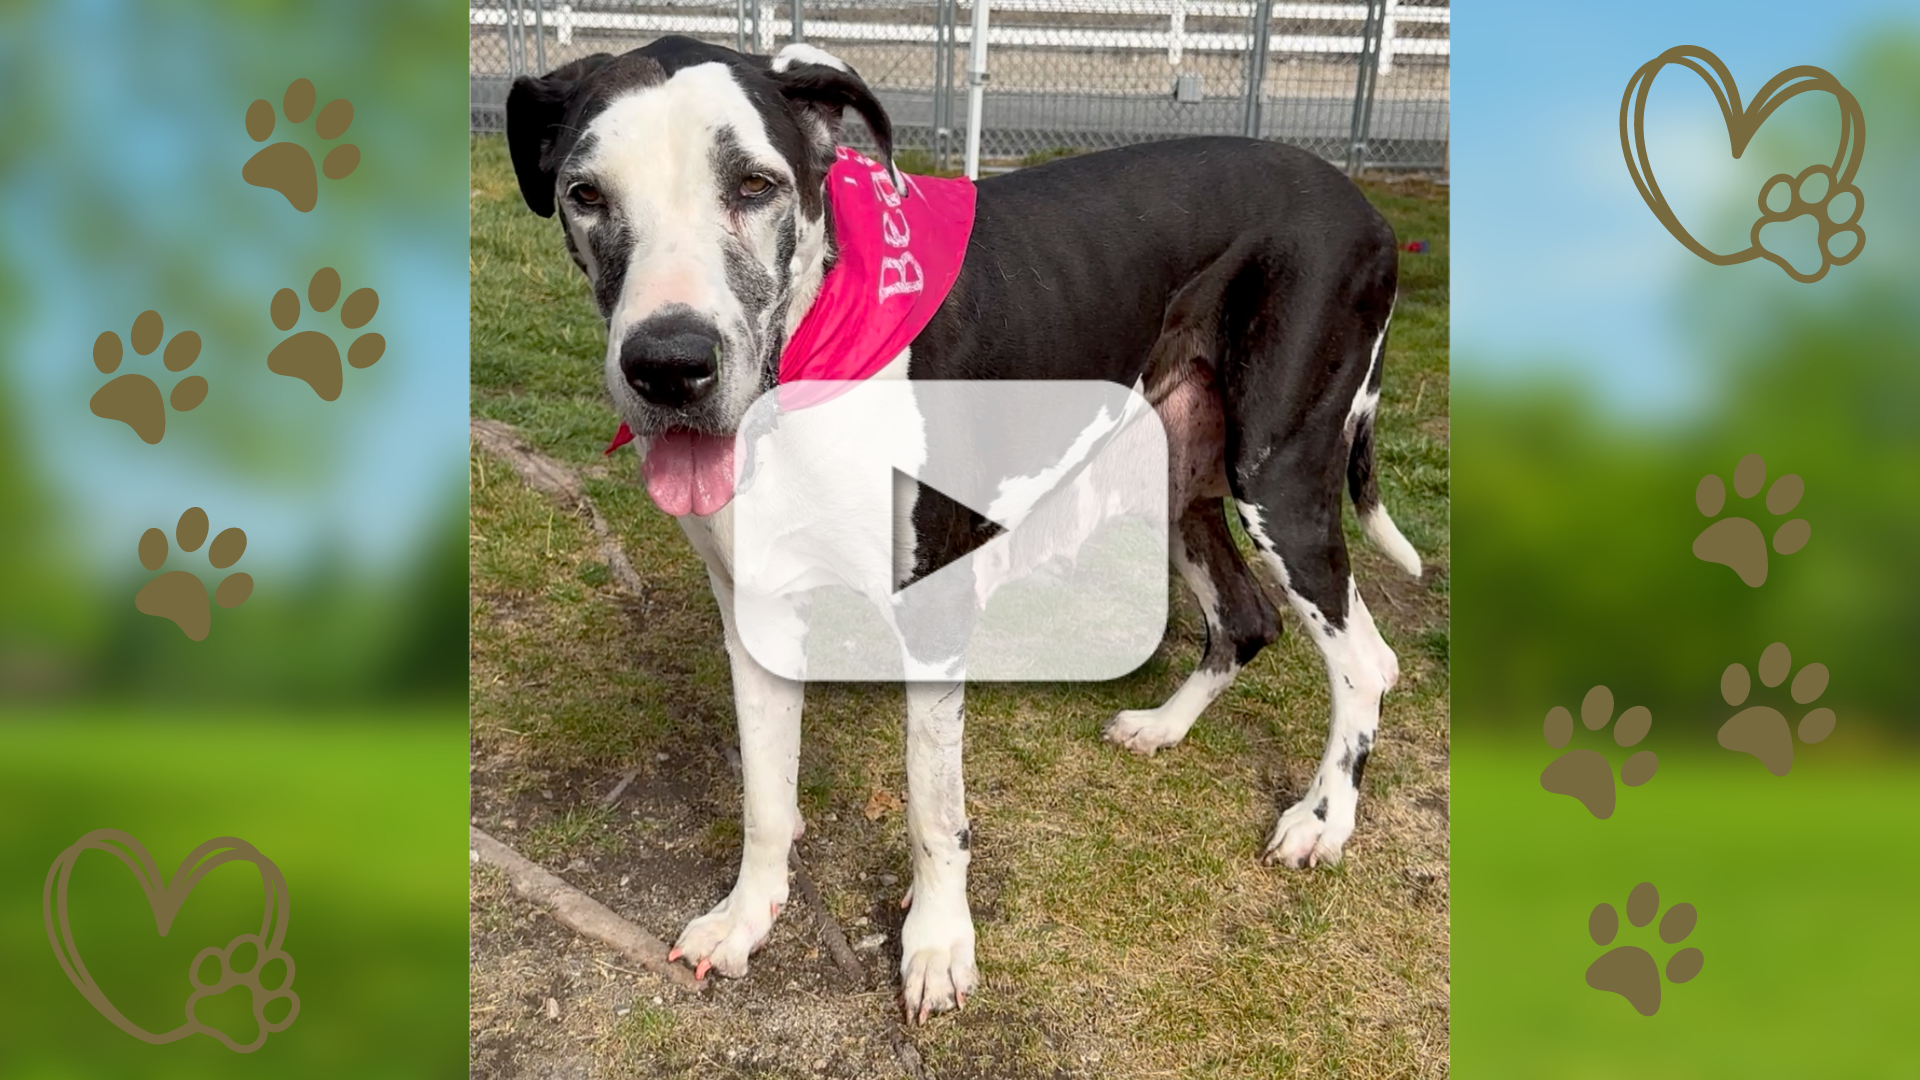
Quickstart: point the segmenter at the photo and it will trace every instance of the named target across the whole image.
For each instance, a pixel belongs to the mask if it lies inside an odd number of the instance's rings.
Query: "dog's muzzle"
[[[692,313],[670,313],[650,318],[632,328],[621,343],[620,366],[625,380],[644,401],[659,408],[682,409],[708,398],[717,385],[721,337],[716,326]]]

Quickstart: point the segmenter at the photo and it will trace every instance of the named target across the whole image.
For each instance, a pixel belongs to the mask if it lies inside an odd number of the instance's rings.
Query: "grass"
[[[456,1075],[466,1056],[455,1031],[462,987],[459,872],[465,860],[460,749],[467,731],[459,708],[398,704],[300,711],[248,708],[209,711],[104,702],[65,706],[10,705],[0,721],[0,876],[10,884],[0,895],[0,1006],[10,1031],[37,1037],[0,1040],[0,1074],[9,1077],[240,1077],[267,1074],[292,1080],[349,1075],[377,1080]],[[236,1055],[206,1036],[155,1048],[115,1030],[70,984],[52,955],[43,926],[42,884],[56,856],[85,832],[104,826],[134,834],[170,880],[184,856],[210,838],[239,835],[276,862],[289,890],[284,947],[295,962],[302,1014],[254,1054]],[[106,855],[90,853],[75,867],[68,907],[89,971],[119,1009],[154,1032],[178,1026],[189,989],[184,977],[200,949],[260,928],[262,893],[257,871],[242,862],[218,868],[188,895],[166,937],[156,936],[153,911],[124,868]],[[251,1037],[251,1015],[225,1012],[241,1042]]]
[[[800,846],[831,913],[853,941],[880,932],[887,944],[863,954],[869,989],[840,986],[803,903],[786,913],[746,979],[683,995],[554,930],[488,874],[474,875],[474,1075],[560,1067],[652,1076],[899,1076],[893,1040],[906,1037],[933,1077],[1437,1077],[1447,1072],[1447,210],[1444,190],[1411,184],[1368,189],[1405,238],[1429,240],[1433,254],[1406,256],[1379,429],[1382,496],[1432,569],[1412,584],[1352,534],[1362,587],[1405,672],[1387,707],[1347,863],[1310,874],[1263,868],[1255,862],[1277,808],[1303,791],[1325,740],[1325,668],[1296,630],[1261,656],[1177,749],[1143,760],[1100,741],[1100,724],[1115,711],[1164,701],[1197,661],[1201,624],[1181,589],[1163,648],[1137,673],[1107,684],[970,686],[967,777],[976,856],[972,886],[984,985],[965,1012],[903,1035],[896,1022],[898,897],[910,873],[901,816],[903,695],[896,685],[810,685],[799,797],[810,831]],[[639,598],[612,589],[585,526],[524,487],[502,463],[475,453],[472,483],[472,702],[475,818],[664,939],[725,894],[737,863],[739,792],[725,755],[736,739],[718,616],[697,557],[636,485],[630,452],[600,455],[617,422],[604,402],[599,321],[553,223],[526,212],[499,139],[473,142],[472,412],[516,425],[539,448],[579,468],[647,585]],[[630,767],[641,770],[619,807],[600,815],[598,798]]]
[[[1538,774],[1555,755],[1535,734],[1528,740],[1463,739],[1455,762],[1460,874],[1471,885],[1460,906],[1456,971],[1462,1016],[1453,1056],[1463,1075],[1554,1079],[1611,1076],[1664,1078],[1891,1077],[1915,1075],[1908,1021],[1911,971],[1920,959],[1920,925],[1910,915],[1920,876],[1909,853],[1920,844],[1920,795],[1912,752],[1843,717],[1832,738],[1796,753],[1789,777],[1772,777],[1752,758],[1699,747],[1698,741],[1657,724],[1648,744],[1659,750],[1659,772],[1642,787],[1622,790],[1614,816],[1598,821],[1572,800],[1541,791]],[[1700,922],[1684,943],[1706,955],[1699,977],[1664,988],[1658,1013],[1644,1018],[1619,997],[1595,992],[1584,983],[1583,971],[1603,952],[1587,935],[1588,913],[1603,900],[1619,908],[1629,891],[1643,880],[1656,884],[1663,905],[1694,903]],[[1645,946],[1662,964],[1677,948],[1624,926],[1617,942]]]

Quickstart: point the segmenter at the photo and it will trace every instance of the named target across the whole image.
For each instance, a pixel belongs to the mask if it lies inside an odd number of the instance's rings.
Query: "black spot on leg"
[[[1313,812],[1315,817],[1324,822],[1327,818],[1329,803],[1327,798],[1323,797],[1316,806]]]
[[[1373,739],[1371,735],[1362,732],[1358,737],[1357,746],[1357,751],[1352,759],[1350,773],[1352,784],[1357,793],[1367,761],[1370,755],[1370,749]]]
[[[970,850],[970,828],[962,828],[955,835],[956,842],[960,850],[965,851]]]

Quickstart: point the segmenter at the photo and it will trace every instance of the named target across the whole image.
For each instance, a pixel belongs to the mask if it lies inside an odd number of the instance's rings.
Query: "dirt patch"
[[[712,980],[705,993],[689,992],[626,964],[609,949],[585,942],[515,894],[498,873],[485,867],[474,870],[473,1076],[498,1078],[632,1075],[627,1069],[644,1062],[666,1074],[697,1069],[702,1075],[894,1077],[904,1075],[891,1049],[882,994],[845,986],[803,899],[797,896],[756,961],[749,981]],[[729,811],[710,805],[704,794],[723,782],[708,761],[655,762],[630,784],[615,806],[601,810],[600,798],[619,778],[582,769],[522,772],[517,761],[497,754],[474,772],[474,821],[494,825],[525,848],[548,853],[548,867],[628,920],[672,940],[680,927],[719,899],[730,885],[737,840],[715,824]],[[574,841],[582,816],[596,821],[590,843]],[[869,985],[885,985],[877,954],[866,976]],[[530,775],[544,786],[525,788]]]

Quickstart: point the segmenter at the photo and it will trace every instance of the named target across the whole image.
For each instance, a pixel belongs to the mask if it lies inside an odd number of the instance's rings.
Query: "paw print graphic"
[[[188,412],[203,403],[209,387],[205,379],[194,374],[178,381],[164,400],[159,386],[145,374],[124,373],[100,387],[90,399],[90,410],[97,416],[126,423],[146,444],[158,444],[164,437],[168,404],[176,412]],[[164,335],[164,321],[157,311],[148,310],[136,317],[128,337],[136,354],[146,356],[157,350]],[[182,372],[198,360],[202,343],[198,334],[190,330],[177,333],[163,351],[162,363],[169,372]],[[94,364],[102,374],[113,374],[121,365],[124,355],[121,339],[114,331],[101,332],[93,347]]]
[[[202,641],[209,635],[211,615],[206,587],[196,575],[176,569],[149,581],[135,597],[135,606],[142,613],[172,620],[191,640]],[[175,539],[182,551],[195,553],[204,543],[210,528],[206,512],[197,506],[184,511],[176,524]],[[247,541],[244,532],[237,527],[223,530],[208,548],[208,561],[216,570],[226,570],[244,555]],[[226,576],[214,590],[214,600],[221,608],[233,609],[249,599],[254,582],[248,573],[238,572]],[[159,570],[169,555],[166,535],[158,528],[149,528],[140,539],[138,551],[141,564],[149,571]]]
[[[1728,516],[1712,522],[1694,541],[1693,552],[1700,560],[1727,565],[1750,587],[1761,587],[1768,576],[1767,542],[1760,526],[1746,516]],[[1805,483],[1796,473],[1778,477],[1766,494],[1765,509],[1775,517],[1785,515],[1797,506],[1804,495]],[[1766,467],[1761,455],[1751,453],[1740,460],[1734,472],[1734,491],[1741,499],[1752,499],[1766,482]],[[1811,526],[1805,519],[1794,518],[1780,525],[1771,537],[1774,552],[1788,556],[1802,549],[1810,538]],[[1714,518],[1726,507],[1726,489],[1719,475],[1710,473],[1702,478],[1696,489],[1696,506],[1705,517]]]
[[[1757,705],[1741,710],[1722,725],[1717,736],[1721,746],[1757,757],[1775,776],[1787,776],[1792,764],[1794,730],[1781,712],[1769,706]],[[1827,689],[1830,673],[1823,663],[1811,663],[1802,667],[1792,681],[1790,695],[1797,704],[1807,705],[1816,701]],[[1791,654],[1785,643],[1776,642],[1764,649],[1757,667],[1762,685],[1771,689],[1784,683],[1791,668]],[[1796,729],[1801,743],[1816,744],[1832,733],[1837,719],[1833,709],[1822,707],[1811,710],[1803,716]],[[1746,666],[1735,662],[1724,671],[1721,681],[1722,696],[1730,706],[1739,706],[1746,702],[1753,686]]]
[[[325,401],[335,401],[344,387],[340,352],[331,335],[309,329],[290,336],[274,348],[267,359],[270,371],[305,381]],[[361,288],[350,294],[340,306],[340,322],[347,330],[358,330],[376,315],[379,299],[373,288]],[[308,286],[307,302],[314,311],[324,313],[333,309],[342,288],[339,273],[325,266],[314,274]],[[356,338],[348,348],[346,360],[353,368],[364,369],[382,359],[386,343],[379,333],[365,333]],[[291,330],[300,319],[300,298],[290,287],[279,290],[271,300],[270,313],[274,325],[283,331]]]
[[[242,178],[250,185],[279,191],[297,211],[308,212],[315,208],[319,191],[313,157],[304,146],[283,140],[261,148],[243,165]],[[345,99],[335,99],[320,110],[313,132],[322,140],[333,141],[344,135],[354,119],[353,105]],[[314,83],[301,77],[289,85],[282,99],[282,112],[291,124],[303,124],[312,113],[317,99]],[[355,144],[340,143],[327,152],[319,170],[331,180],[341,180],[352,174],[360,163],[360,150]],[[257,99],[249,106],[244,120],[247,133],[256,142],[266,142],[276,128],[275,109],[266,99]]]
[[[1858,256],[1864,246],[1864,234],[1858,223],[1864,208],[1864,197],[1856,186],[1836,178],[1832,165],[1812,165],[1797,176],[1777,174],[1764,183],[1759,198],[1760,216],[1752,228],[1751,241],[1755,249],[1798,281],[1808,283],[1820,280],[1832,266],[1846,264]],[[1818,270],[1801,272],[1781,253],[1771,250],[1763,240],[1763,233],[1768,227],[1787,223],[1803,216],[1811,218],[1817,228]],[[1812,259],[1801,260],[1811,266]]]
[[[1603,954],[1586,970],[1586,983],[1595,989],[1620,994],[1643,1016],[1653,1016],[1659,1009],[1662,994],[1661,968],[1650,953],[1639,946],[1621,945]],[[1698,915],[1694,905],[1682,902],[1669,908],[1659,922],[1658,933],[1661,941],[1671,946],[1686,940],[1696,926]],[[1632,889],[1627,904],[1628,921],[1636,928],[1648,926],[1659,912],[1660,895],[1654,884],[1643,882]],[[1686,983],[1699,974],[1705,959],[1700,949],[1691,946],[1672,953],[1665,966],[1666,981],[1676,984]],[[1601,948],[1613,943],[1620,930],[1618,911],[1609,903],[1597,904],[1589,918],[1589,936]]]
[[[1615,809],[1616,795],[1613,767],[1605,756],[1591,749],[1577,748],[1561,754],[1541,773],[1541,786],[1549,792],[1571,796],[1583,804],[1595,818],[1608,819]],[[1613,726],[1613,739],[1621,748],[1635,746],[1649,734],[1652,720],[1650,709],[1636,705],[1623,712]],[[1613,720],[1614,696],[1606,686],[1594,686],[1584,698],[1581,711],[1582,724],[1589,730],[1599,730]],[[1656,754],[1643,750],[1632,755],[1619,767],[1620,782],[1635,788],[1651,779],[1659,767]],[[1542,730],[1549,747],[1558,750],[1567,745],[1573,734],[1573,718],[1565,706],[1555,706],[1546,716]]]
[[[189,973],[193,989],[186,1006],[187,1017],[235,1052],[248,1053],[262,1046],[269,1035],[285,1030],[298,1016],[300,999],[292,989],[295,961],[277,946],[254,933],[236,937],[224,947],[206,947],[196,956]],[[248,994],[256,1033],[251,1043],[241,1043],[225,1031],[198,1016],[195,1009],[203,999],[220,995],[239,988]]]

